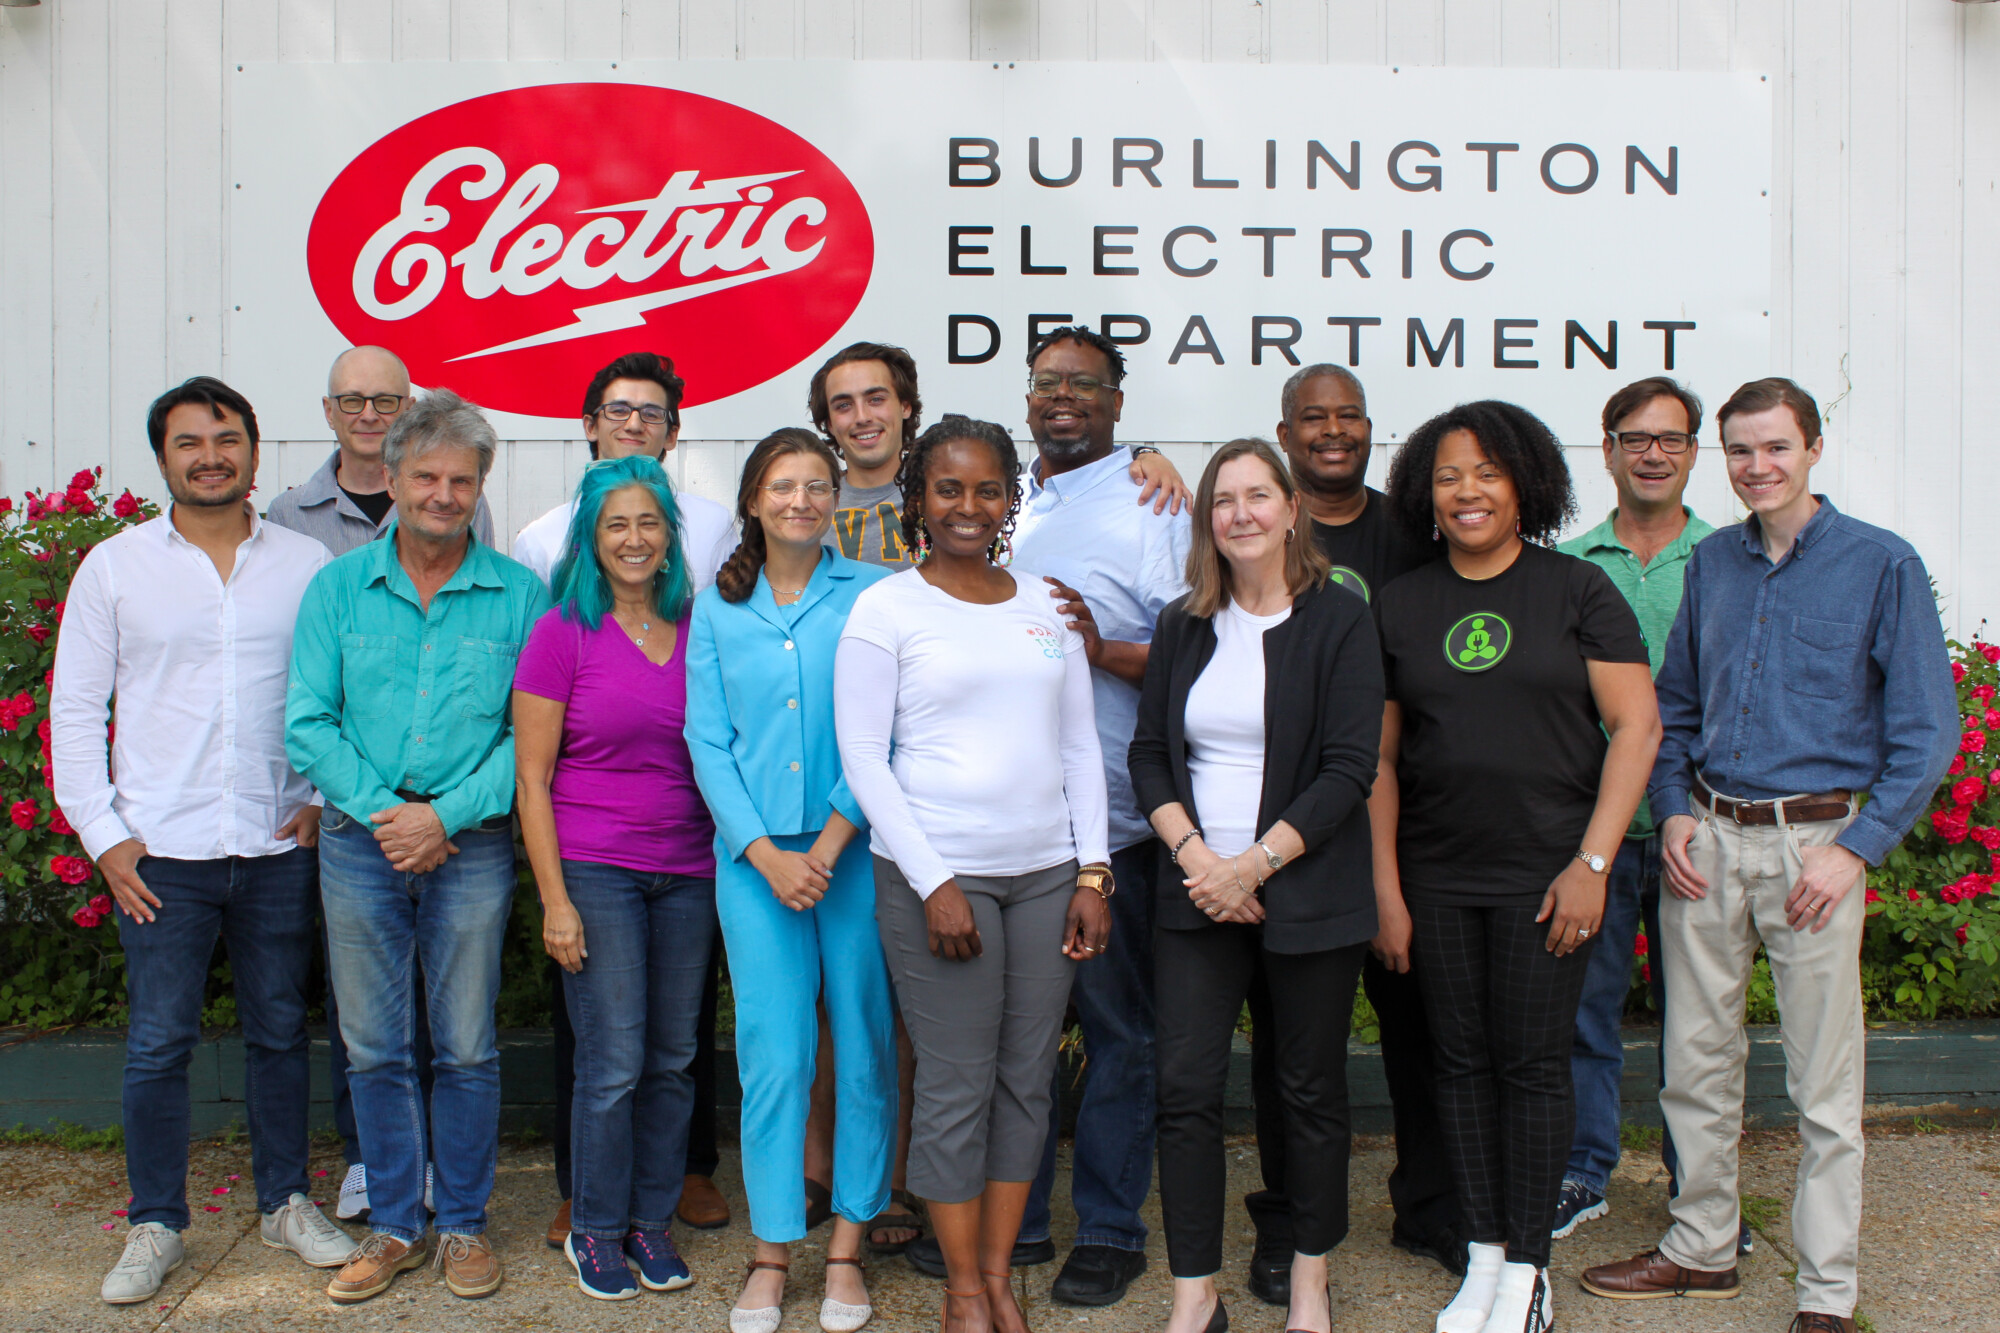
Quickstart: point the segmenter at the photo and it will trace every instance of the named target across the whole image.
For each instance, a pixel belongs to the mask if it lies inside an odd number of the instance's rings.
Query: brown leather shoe
[[[1821,1312],[1800,1311],[1795,1317],[1787,1333],[1857,1333],[1857,1324],[1854,1318],[1833,1315]]]
[[[1622,1300],[1637,1300],[1682,1297],[1709,1299],[1732,1299],[1741,1293],[1735,1267],[1718,1273],[1682,1267],[1654,1248],[1625,1261],[1590,1268],[1583,1273],[1580,1282],[1584,1290],[1598,1296]]]
[[[397,1274],[422,1267],[427,1257],[421,1241],[411,1244],[383,1232],[372,1232],[335,1276],[327,1288],[327,1296],[336,1303],[357,1303],[374,1297],[387,1289]]]
[[[698,1229],[715,1229],[727,1226],[732,1218],[727,1202],[708,1176],[689,1174],[684,1177],[683,1193],[676,1212],[680,1221]]]
[[[571,1231],[571,1218],[572,1200],[565,1199],[550,1221],[546,1234],[546,1242],[549,1248],[561,1250]]]
[[[436,1264],[443,1272],[447,1288],[455,1295],[464,1298],[477,1298],[489,1295],[501,1286],[503,1278],[501,1263],[484,1235],[465,1235],[453,1233],[440,1233],[437,1238]]]

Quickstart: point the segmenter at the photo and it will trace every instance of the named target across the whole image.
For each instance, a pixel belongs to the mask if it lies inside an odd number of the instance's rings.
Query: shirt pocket
[[[1829,700],[1844,698],[1858,689],[1859,646],[1864,628],[1859,625],[1795,615],[1783,673],[1785,686],[1790,692],[1814,698]]]
[[[343,714],[357,720],[374,720],[387,716],[395,693],[396,657],[400,640],[395,636],[367,635],[345,633],[340,635]]]
[[[461,637],[457,645],[457,700],[461,715],[467,718],[491,721],[502,716],[510,698],[520,644]]]

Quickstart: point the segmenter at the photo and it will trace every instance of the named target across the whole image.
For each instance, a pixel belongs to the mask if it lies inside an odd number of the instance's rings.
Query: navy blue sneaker
[[[1747,1222],[1742,1222],[1740,1226],[1737,1250],[1738,1256],[1747,1256],[1753,1252],[1754,1247],[1753,1230]]]
[[[573,1230],[564,1243],[563,1250],[577,1273],[579,1288],[588,1296],[602,1300],[621,1300],[634,1298],[640,1293],[618,1243],[581,1235]]]
[[[650,1291],[675,1291],[691,1285],[694,1279],[688,1266],[678,1253],[669,1231],[634,1231],[628,1234],[624,1242],[625,1261],[638,1275],[638,1280]]]
[[[1604,1197],[1574,1179],[1564,1179],[1551,1230],[1552,1239],[1567,1238],[1581,1223],[1607,1216],[1610,1210]]]

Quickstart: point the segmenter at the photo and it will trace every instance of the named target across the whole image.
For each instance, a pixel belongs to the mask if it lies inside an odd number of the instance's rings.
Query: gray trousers
[[[987,1180],[1028,1183],[1037,1172],[1047,1131],[1053,1072],[1074,965],[1061,951],[1063,929],[1078,870],[1075,860],[1046,870],[1006,878],[955,877],[974,913],[984,952],[969,961],[952,961],[932,955],[923,901],[892,862],[875,857],[876,914],[903,1018],[915,1052],[914,1106],[907,1179],[911,1192],[927,1200],[956,1204],[980,1195]]]

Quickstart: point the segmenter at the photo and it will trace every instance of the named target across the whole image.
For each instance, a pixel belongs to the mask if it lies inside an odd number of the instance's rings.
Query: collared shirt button
[[[795,698],[786,700],[788,709],[796,709],[798,705],[797,700]]]
[[[793,761],[789,764],[790,771],[796,772],[800,770],[800,765],[798,761]]]
[[[1768,622],[1768,616],[1760,615],[1759,620],[1760,624]]]
[[[424,643],[424,651],[428,652],[432,650],[433,645],[429,643]]]
[[[785,650],[790,651],[794,649],[794,641],[787,639],[783,645]]]
[[[1751,712],[1750,708],[1746,706],[1742,709],[1742,713],[1747,715]]]

